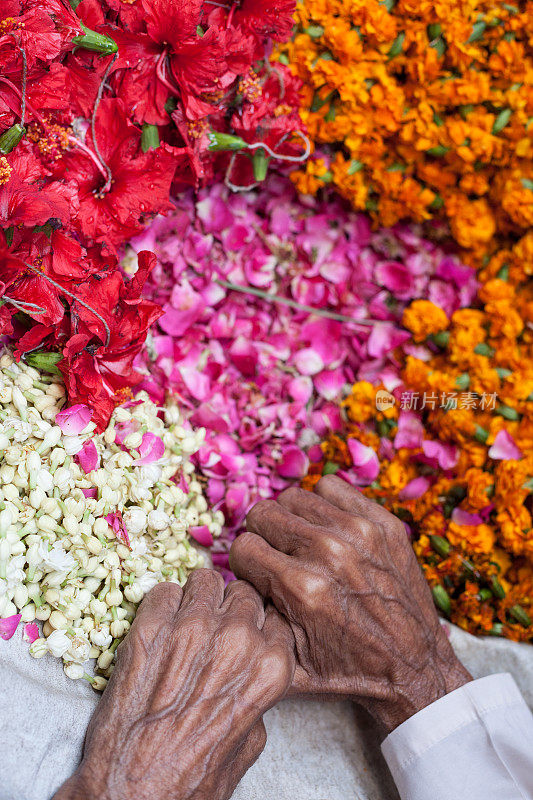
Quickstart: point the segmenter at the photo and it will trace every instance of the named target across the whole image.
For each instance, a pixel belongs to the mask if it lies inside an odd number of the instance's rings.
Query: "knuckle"
[[[232,544],[230,554],[233,556],[241,557],[253,550],[256,540],[256,535],[249,532],[244,532],[238,535]]]
[[[371,539],[375,537],[377,532],[377,526],[368,520],[364,518],[354,518],[351,523],[352,529],[357,536],[367,539]]]
[[[287,688],[292,676],[291,661],[290,654],[287,648],[278,645],[273,647],[263,655],[261,662],[261,668],[264,684],[268,687],[270,691],[276,694],[283,694]]]
[[[304,490],[300,488],[295,486],[291,486],[283,491],[278,498],[280,499],[282,498],[288,501],[301,501],[303,496],[304,498],[310,494]]]
[[[317,488],[324,489],[338,485],[340,479],[332,474],[328,474],[330,475],[325,475],[320,478],[316,485]]]
[[[315,573],[306,573],[295,580],[294,587],[295,593],[299,599],[307,608],[312,609],[321,606],[325,597],[329,591],[329,581],[324,577]]]
[[[346,542],[333,536],[322,536],[317,543],[317,549],[320,556],[322,558],[333,564],[342,563],[346,556],[347,546]]]
[[[248,513],[246,519],[246,524],[251,527],[254,527],[263,523],[272,513],[277,504],[275,500],[262,500],[257,502]]]

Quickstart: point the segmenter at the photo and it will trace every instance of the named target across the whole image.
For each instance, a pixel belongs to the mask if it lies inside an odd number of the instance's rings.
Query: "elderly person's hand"
[[[234,541],[229,560],[236,575],[251,582],[265,598],[270,598],[290,623],[296,640],[297,658],[294,687],[296,693],[344,696],[360,702],[390,731],[425,706],[472,679],[456,658],[439,622],[428,586],[418,565],[402,522],[336,476],[324,476],[317,484],[315,494],[291,487],[276,499],[258,503],[247,516],[248,531]]]
[[[261,715],[285,695],[292,681],[294,669],[294,643],[291,630],[272,607],[265,609],[262,599],[251,586],[238,580],[225,589],[221,576],[209,570],[198,570],[191,575],[183,591],[175,584],[164,583],[155,587],[143,600],[129,634],[119,648],[116,668],[89,726],[81,765],[53,800],[121,800],[228,800],[241,777],[264,749],[266,735]]]

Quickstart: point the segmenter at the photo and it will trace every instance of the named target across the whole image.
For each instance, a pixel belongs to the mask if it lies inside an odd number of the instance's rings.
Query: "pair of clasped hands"
[[[471,680],[450,647],[434,609],[432,599],[401,522],[339,478],[329,475],[320,479],[313,494],[291,487],[274,500],[259,502],[247,516],[247,532],[235,539],[229,559],[238,580],[225,587],[221,576],[210,570],[194,571],[183,590],[176,584],[160,583],[144,598],[129,634],[119,648],[116,669],[88,728],[83,758],[78,770],[57,793],[54,800],[208,800],[227,800],[243,775],[260,754],[267,740],[262,714],[285,696],[304,695],[325,698],[349,698],[365,706],[387,733],[433,701]]]

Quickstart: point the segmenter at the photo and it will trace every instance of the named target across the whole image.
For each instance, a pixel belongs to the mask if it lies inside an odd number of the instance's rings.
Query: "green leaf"
[[[504,379],[509,376],[513,374],[511,370],[510,370],[506,368],[498,367],[497,366],[496,371],[500,379]]]
[[[384,5],[389,13],[392,11],[396,3],[396,0],[380,0],[380,4]]]
[[[144,153],[151,149],[158,149],[160,142],[158,129],[156,125],[144,123],[142,129],[141,144],[141,148]]]
[[[531,619],[529,615],[522,606],[516,604],[509,609],[509,614],[513,619],[524,627],[529,627],[531,624]]]
[[[490,583],[493,594],[499,599],[503,599],[506,594],[504,588],[495,576],[492,576]]]
[[[474,349],[474,353],[484,356],[488,357],[492,357],[496,351],[486,343],[479,343]]]
[[[477,41],[482,38],[487,26],[484,21],[480,20],[473,25],[472,33],[466,43],[472,43]]]
[[[14,226],[11,226],[5,230],[4,231],[7,246],[10,247],[13,241],[14,231]]]
[[[304,27],[304,32],[312,38],[320,38],[324,33],[325,28],[320,25],[316,24],[312,24],[305,28]]]
[[[430,41],[430,46],[434,48],[437,52],[438,57],[441,58],[444,54],[446,50],[446,43],[442,37],[438,37],[438,38],[431,42]]]
[[[432,593],[434,602],[437,607],[447,616],[449,616],[451,612],[451,601],[449,596],[443,586],[437,585],[432,588]]]
[[[478,599],[482,602],[484,602],[488,600],[493,596],[491,590],[485,587],[480,590],[478,594]]]
[[[443,537],[439,535],[429,535],[430,543],[433,550],[438,553],[441,557],[445,558],[449,555],[451,548],[450,543]]]
[[[442,197],[441,197],[438,193],[428,207],[432,210],[440,210],[444,205],[444,201]]]
[[[63,355],[60,353],[48,351],[32,351],[24,354],[23,359],[28,365],[40,371],[47,372],[54,374],[61,374],[56,365],[63,359]]]
[[[406,35],[405,32],[400,32],[394,41],[392,45],[387,54],[390,60],[391,59],[397,56],[402,52],[404,40]]]
[[[450,336],[450,331],[439,331],[438,333],[432,334],[428,337],[436,345],[441,348],[446,348],[449,342]]]
[[[519,13],[519,10],[516,6],[505,3],[502,4],[503,9],[507,10],[510,13],[514,15]]]
[[[205,32],[202,26],[201,25],[197,25],[196,31],[197,35],[201,38],[204,36]]]
[[[521,178],[521,182],[524,187],[525,188],[531,191],[533,191],[533,180],[532,180],[525,178]]]
[[[358,172],[363,169],[364,165],[363,163],[355,159],[352,159],[348,168],[347,173],[348,175],[352,175]]]
[[[322,473],[323,475],[334,474],[340,469],[339,465],[333,462],[329,461],[327,461],[324,465]]]
[[[430,156],[435,157],[441,157],[445,155],[449,152],[450,148],[446,147],[442,145],[438,145],[429,149],[425,152]]]
[[[488,438],[489,434],[487,430],[477,424],[474,433],[474,437],[479,443],[485,444]]]
[[[516,421],[521,418],[519,413],[514,408],[504,405],[500,405],[495,411],[494,413],[508,420],[512,421]]]
[[[326,122],[331,122],[335,120],[336,114],[335,108],[332,104],[329,109],[324,118]]]
[[[325,183],[331,183],[333,180],[333,173],[329,170],[327,170],[323,175],[317,176],[319,180],[323,181]]]
[[[470,382],[470,377],[468,373],[463,373],[457,377],[456,382],[456,386],[459,391],[463,391],[469,388]]]
[[[278,61],[284,65],[288,65],[290,63],[287,54],[283,53],[282,53],[278,55]]]
[[[442,27],[440,23],[434,23],[427,26],[427,34],[430,41],[431,41],[439,37],[442,31]]]
[[[502,265],[502,266],[498,272],[496,277],[501,280],[506,281],[508,280],[509,274],[509,265],[506,263]]]
[[[492,628],[488,631],[488,635],[493,636],[503,636],[503,624],[498,622],[499,623],[494,623]]]
[[[492,132],[495,135],[499,133],[508,123],[510,119],[513,111],[509,108],[504,108],[498,115],[493,125]]]

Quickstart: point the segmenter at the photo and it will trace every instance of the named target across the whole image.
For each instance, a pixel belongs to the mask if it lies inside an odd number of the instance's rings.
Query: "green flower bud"
[[[0,154],[6,154],[11,152],[21,140],[25,134],[26,131],[24,127],[18,123],[16,123],[3,133],[0,137]]]

